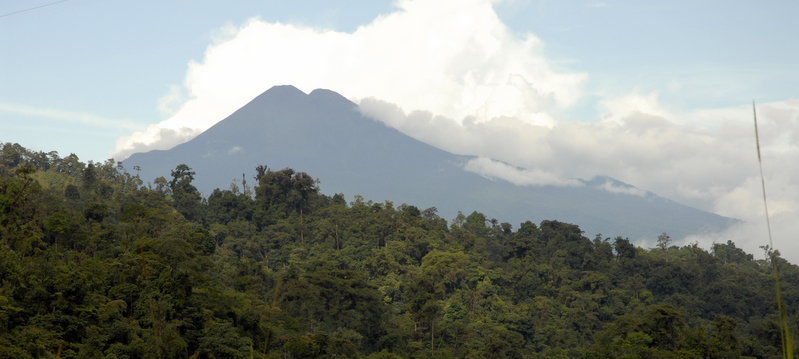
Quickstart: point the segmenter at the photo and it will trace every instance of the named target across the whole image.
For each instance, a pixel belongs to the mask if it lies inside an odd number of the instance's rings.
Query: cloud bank
[[[489,0],[399,0],[397,10],[349,33],[251,19],[241,26],[221,29],[219,39],[207,48],[202,62],[190,62],[183,86],[174,87],[158,106],[170,118],[143,131],[118,140],[116,158],[147,149],[166,149],[194,137],[274,85],[291,84],[306,92],[319,88],[331,89],[359,103],[361,112],[422,141],[454,153],[481,156],[467,165],[467,170],[525,185],[572,185],[569,179],[606,175],[685,204],[744,220],[748,223],[727,233],[689,239],[703,243],[733,239],[748,251],[758,253],[758,246],[766,243],[762,205],[750,105],[680,112],[660,103],[657,92],[631,91],[603,97],[596,103],[600,118],[564,118],[559,114],[581,98],[587,74],[557,68],[543,55],[543,42],[533,35],[513,33],[496,15]],[[799,183],[794,179],[799,167],[799,100],[758,105],[764,165],[777,244],[784,253],[799,252],[799,245],[788,241],[788,235],[799,232]]]
[[[544,126],[511,117],[496,117],[486,121],[458,121],[426,111],[406,112],[398,105],[370,97],[360,101],[360,111],[420,140],[455,153],[483,156],[468,163],[466,169],[490,178],[501,179],[520,185],[566,185],[569,178],[592,178],[597,175],[606,175],[634,185],[638,188],[619,187],[606,182],[600,189],[617,193],[645,196],[647,191],[715,213],[746,221],[725,232],[692,236],[675,245],[698,242],[708,249],[714,242],[733,241],[750,253],[761,255],[760,246],[768,243],[754,136],[752,105],[729,108],[700,110],[681,113],[668,111],[661,106],[655,93],[641,93],[635,90],[627,94],[599,101],[601,118],[593,122],[557,121],[553,126]],[[785,101],[757,105],[769,206],[776,247],[788,258],[799,262],[799,244],[791,239],[799,231],[799,183],[794,179],[799,167],[799,100]],[[653,246],[656,238],[640,244]]]

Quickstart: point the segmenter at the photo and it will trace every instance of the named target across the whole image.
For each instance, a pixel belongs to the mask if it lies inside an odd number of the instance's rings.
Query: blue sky
[[[291,84],[307,92],[319,87],[332,89],[360,104],[362,112],[423,141],[452,152],[483,157],[470,168],[495,178],[520,179],[527,185],[568,183],[571,179],[607,175],[686,204],[747,221],[749,227],[693,239],[702,242],[749,238],[764,233],[751,121],[751,100],[758,100],[767,181],[775,199],[769,209],[786,236],[799,230],[799,186],[794,179],[799,167],[799,52],[794,35],[799,33],[799,3],[792,1],[545,1],[541,0],[269,1],[196,1],[70,0],[7,16],[3,15],[54,2],[50,0],[6,0],[0,6],[0,142],[17,142],[32,149],[76,154],[83,160],[121,159],[135,151],[169,147],[192,138],[273,85]],[[528,169],[520,174],[488,157]],[[760,242],[749,240],[747,250],[756,251]]]
[[[790,20],[799,10],[797,2],[777,1],[764,3],[741,1],[673,1],[664,2],[642,1],[607,2],[597,7],[578,2],[512,2],[497,4],[499,14],[511,28],[533,32],[545,41],[548,53],[555,58],[575,61],[568,65],[571,69],[589,72],[588,92],[596,93],[623,92],[634,86],[646,91],[659,91],[662,100],[672,106],[685,109],[730,106],[755,99],[762,102],[796,98],[798,94],[799,68],[793,60],[799,58],[799,47],[791,45],[793,35],[799,28],[796,21]],[[674,82],[682,85],[679,91],[670,91]]]

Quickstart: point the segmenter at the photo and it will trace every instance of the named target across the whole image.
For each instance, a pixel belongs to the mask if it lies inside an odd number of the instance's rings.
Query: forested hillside
[[[781,351],[771,263],[744,252],[731,242],[715,244],[710,252],[695,245],[674,247],[665,233],[654,248],[637,248],[624,238],[585,237],[577,225],[550,220],[509,225],[476,212],[448,221],[438,216],[435,209],[360,197],[347,204],[344,195],[322,196],[313,176],[289,169],[275,170],[259,165],[256,178],[245,178],[202,198],[192,183],[195,173],[184,164],[145,187],[133,168],[124,169],[112,160],[102,163],[81,163],[77,157],[30,151],[16,144],[4,144],[0,160],[0,358],[624,358],[779,358]],[[777,256],[791,323],[797,324],[799,269]]]

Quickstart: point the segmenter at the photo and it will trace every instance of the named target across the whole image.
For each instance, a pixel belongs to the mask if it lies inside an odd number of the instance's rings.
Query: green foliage
[[[202,208],[202,199],[198,190],[192,184],[195,172],[185,164],[180,164],[171,172],[172,178],[169,184],[173,201],[173,205],[186,219],[199,222],[203,221],[204,208]]]
[[[324,196],[312,176],[289,169],[274,171],[259,165],[256,186],[214,191],[204,199],[192,184],[196,173],[183,164],[149,188],[114,161],[83,164],[74,154],[60,159],[57,153],[31,152],[16,144],[5,144],[0,151],[0,358],[484,358],[773,358],[782,356],[781,321],[775,304],[773,270],[780,270],[791,328],[796,333],[799,270],[769,249],[767,260],[757,260],[730,242],[714,244],[710,252],[695,245],[676,247],[666,233],[657,238],[657,247],[646,251],[623,237],[586,239],[577,225],[551,220],[521,223],[518,229],[478,212],[457,216],[450,226],[434,209],[370,201],[358,196],[348,205],[341,194]]]

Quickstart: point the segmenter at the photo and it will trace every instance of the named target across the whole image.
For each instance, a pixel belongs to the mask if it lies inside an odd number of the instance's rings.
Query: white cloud
[[[569,186],[578,187],[584,185],[579,180],[562,178],[556,174],[543,171],[539,169],[525,169],[512,166],[502,162],[483,157],[479,157],[469,160],[464,166],[465,170],[473,172],[490,179],[502,179],[517,185],[524,186],[545,186],[549,185],[560,186]]]
[[[553,179],[546,183],[546,178],[591,178],[597,175],[606,175],[635,185],[636,189],[605,185],[604,190],[640,195],[650,191],[674,200],[747,222],[721,234],[705,234],[690,239],[706,244],[731,239],[751,253],[760,253],[758,246],[767,244],[753,126],[751,104],[730,108],[700,110],[684,113],[665,110],[658,102],[656,95],[634,92],[601,101],[604,119],[594,123],[558,120],[552,127],[540,126],[511,117],[494,118],[486,122],[458,121],[424,111],[416,111],[406,114],[399,106],[372,98],[361,100],[360,111],[420,140],[455,153],[487,157],[470,162],[467,169],[492,178],[501,178],[517,184],[557,184]],[[786,256],[794,254],[793,261],[799,260],[799,243],[794,244],[787,235],[799,227],[799,186],[794,175],[799,169],[799,101],[789,100],[758,105],[758,114],[770,213],[774,216],[775,245]],[[535,170],[518,170],[516,166]],[[504,162],[490,161],[490,157]]]
[[[171,117],[145,132],[121,139],[117,146],[117,158],[132,143],[154,143],[160,128],[177,129],[183,127],[205,130],[273,85],[292,84],[307,93],[316,88],[328,88],[354,99],[372,97],[397,104],[406,111],[422,110],[460,121],[469,116],[477,122],[485,122],[500,116],[513,117],[529,123],[551,126],[555,123],[550,110],[573,104],[581,94],[585,74],[555,72],[541,54],[542,44],[536,36],[514,34],[496,15],[489,0],[449,0],[443,1],[398,1],[396,12],[381,17],[349,34],[252,19],[239,28],[227,27],[220,31],[219,40],[207,48],[203,62],[191,62],[182,89],[172,88],[159,104],[160,109]]]
[[[166,150],[185,142],[197,136],[202,131],[196,128],[182,127],[175,129],[157,126],[158,125],[150,125],[146,132],[134,132],[134,134],[117,140],[117,150],[113,157],[123,159],[129,157],[132,153],[145,152],[153,150]]]
[[[25,116],[36,116],[71,123],[77,123],[87,125],[110,128],[123,128],[131,130],[139,129],[141,126],[129,120],[112,119],[99,116],[93,114],[48,108],[44,108],[4,102],[0,102],[0,111],[3,111]]]
[[[640,196],[642,197],[646,196],[647,192],[636,187],[632,186],[627,186],[617,185],[611,181],[607,181],[602,184],[595,187],[608,192]]]
[[[158,100],[158,109],[162,116],[166,117],[170,117],[176,114],[179,109],[188,101],[184,88],[176,85],[171,85],[167,94]]]
[[[599,101],[599,107],[604,113],[602,116],[602,121],[612,121],[623,124],[625,119],[635,119],[631,115],[639,113],[662,118],[670,117],[671,114],[666,110],[662,108],[658,101],[658,95],[654,92],[647,94],[642,93],[636,88],[630,94],[614,97],[607,97]]]
[[[761,213],[760,219],[754,219],[750,222],[739,223],[719,233],[705,233],[687,237],[681,241],[675,242],[676,245],[686,245],[692,243],[697,243],[705,249],[711,249],[714,243],[725,243],[729,240],[733,242],[740,248],[760,259],[766,258],[761,246],[770,245],[766,223],[764,215]],[[799,224],[795,213],[791,215],[785,214],[777,215],[770,218],[773,240],[773,247],[780,251],[782,257],[787,259],[793,263],[799,262],[799,246],[795,240],[796,234],[799,229]],[[762,212],[762,199],[760,206]]]
[[[230,155],[244,151],[243,150],[243,148],[239,146],[232,146],[227,152],[228,155]]]

